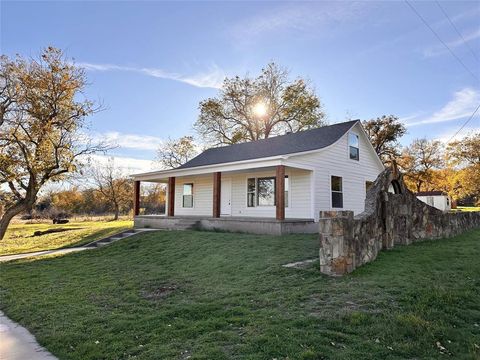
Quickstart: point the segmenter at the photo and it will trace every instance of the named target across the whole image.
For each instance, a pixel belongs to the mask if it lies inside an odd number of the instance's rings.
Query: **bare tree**
[[[26,60],[21,57],[12,60],[5,56],[0,57],[0,182],[8,187],[12,200],[7,202],[0,223],[0,239],[2,239],[12,218],[19,213],[31,209],[41,188],[47,183],[63,180],[66,176],[78,170],[85,155],[106,150],[107,146],[100,144],[93,144],[81,134],[85,125],[85,118],[98,110],[91,101],[81,99],[86,82],[85,73],[65,58],[61,50],[50,47],[45,49],[39,59]]]
[[[172,169],[180,166],[187,162],[197,155],[197,148],[195,144],[192,136],[184,136],[176,140],[169,139],[165,143],[160,146],[157,153],[157,158],[161,165],[166,168]]]
[[[123,174],[121,170],[115,166],[113,158],[110,158],[106,166],[96,166],[91,169],[91,177],[95,187],[95,191],[99,193],[112,208],[114,212],[114,220],[118,220],[120,211],[128,209],[132,206],[132,200],[133,184],[132,180]]]

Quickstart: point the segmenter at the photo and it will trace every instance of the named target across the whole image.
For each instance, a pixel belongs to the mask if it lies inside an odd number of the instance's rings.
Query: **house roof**
[[[416,195],[419,196],[431,196],[448,195],[442,191],[424,191],[422,192],[417,192]]]
[[[255,141],[227,146],[208,149],[176,169],[182,169],[210,165],[263,158],[315,150],[324,148],[334,143],[338,140],[360,120],[354,120],[346,122],[339,123],[310,130],[302,131]]]

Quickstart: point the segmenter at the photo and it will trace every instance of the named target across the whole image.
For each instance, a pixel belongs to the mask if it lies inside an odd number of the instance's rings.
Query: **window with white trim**
[[[193,208],[193,183],[186,183],[182,185],[184,186],[183,187],[182,206],[185,208]]]
[[[276,190],[276,177],[264,177],[260,178],[247,178],[247,207],[275,206],[276,204],[275,194]],[[288,207],[288,201],[289,183],[288,176],[285,176],[285,207]]]
[[[276,181],[275,177],[269,177],[265,178],[257,178],[257,206],[275,206],[275,195]]]
[[[343,208],[343,190],[342,177],[335,176],[331,176],[331,192],[332,204],[332,208]]]
[[[357,134],[353,133],[349,133],[348,141],[349,149],[349,155],[350,159],[359,161],[359,138]]]

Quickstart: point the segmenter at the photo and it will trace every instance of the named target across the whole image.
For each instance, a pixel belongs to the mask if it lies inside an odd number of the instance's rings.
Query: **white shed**
[[[416,193],[417,198],[425,203],[442,211],[447,211],[451,210],[451,200],[449,196],[445,193],[441,191],[425,191]]]

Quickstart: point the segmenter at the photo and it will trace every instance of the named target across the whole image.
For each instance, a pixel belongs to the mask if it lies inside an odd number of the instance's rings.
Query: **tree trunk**
[[[19,203],[21,204],[16,204],[7,209],[3,215],[0,221],[0,239],[1,241],[4,237],[8,226],[13,217],[24,211],[29,207],[26,203]]]
[[[118,220],[119,216],[119,206],[117,205],[115,205],[114,210],[114,219],[112,220]]]

